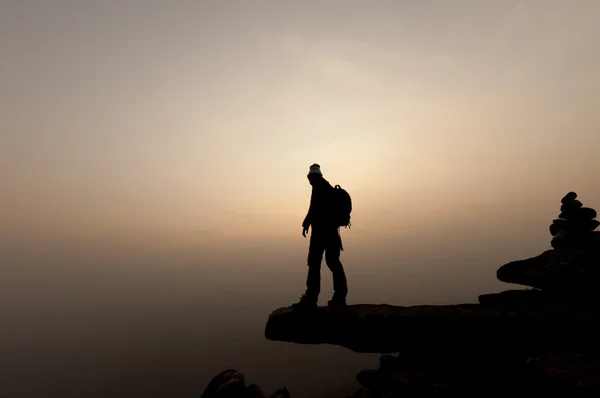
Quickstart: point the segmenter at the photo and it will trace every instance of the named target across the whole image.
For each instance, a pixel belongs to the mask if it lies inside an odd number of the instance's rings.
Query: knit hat
[[[310,166],[308,176],[315,175],[323,176],[322,175],[322,173],[320,169],[320,165],[316,163],[315,163]]]

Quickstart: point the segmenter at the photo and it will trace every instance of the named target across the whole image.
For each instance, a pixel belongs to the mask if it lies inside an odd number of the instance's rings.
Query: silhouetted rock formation
[[[380,357],[378,369],[366,369],[359,371],[355,378],[362,386],[350,397],[355,398],[376,398],[436,396],[442,397],[474,395],[488,397],[504,397],[512,395],[515,391],[536,395],[573,397],[596,396],[600,388],[600,371],[597,365],[600,361],[597,355],[565,352],[558,352],[529,356],[513,351],[498,352],[491,356],[485,349],[478,352],[469,350],[462,355],[451,356],[440,353],[431,353],[388,355]],[[211,381],[201,398],[267,398],[257,385],[245,386],[244,377],[240,372],[230,369],[219,374]],[[291,398],[290,392],[284,387],[272,393],[269,398]]]
[[[215,376],[210,382],[200,398],[266,398],[266,396],[258,386],[254,384],[246,386],[245,378],[243,374],[236,370],[232,369],[227,369]],[[269,396],[269,398],[290,398],[290,392],[285,388],[281,388]]]
[[[600,251],[596,250],[580,251],[576,252],[557,250],[549,250],[539,255],[528,259],[510,262],[501,267],[497,272],[497,278],[504,282],[524,285],[546,290],[566,299],[576,299],[580,296],[583,300],[592,298],[597,295],[600,282]]]
[[[529,286],[533,288],[480,295],[478,304],[431,306],[351,305],[340,311],[321,306],[312,311],[293,311],[290,307],[280,308],[269,316],[265,330],[266,339],[306,344],[331,344],[345,347],[356,352],[399,354],[381,356],[379,370],[361,370],[356,379],[363,386],[352,398],[386,398],[424,396],[466,396],[505,397],[518,391],[529,395],[571,397],[600,396],[600,277],[600,232],[593,231],[599,226],[595,210],[583,206],[573,191],[562,199],[561,213],[550,227],[553,249],[531,258],[508,263],[498,269],[497,276],[501,281]],[[227,391],[237,391],[236,397],[264,398],[259,389],[240,387],[243,377],[230,372],[231,382],[212,382],[207,391],[224,391],[220,393],[206,392],[204,398],[234,398]]]
[[[562,200],[561,212],[558,219],[554,220],[550,227],[550,231],[553,237],[551,244],[554,249],[545,252],[535,257],[511,262],[500,267],[497,272],[497,278],[503,282],[520,284],[543,290],[567,301],[579,300],[586,301],[597,296],[600,283],[600,232],[594,231],[600,224],[595,218],[597,213],[594,209],[584,207],[577,197],[576,193],[570,192]],[[489,296],[483,300],[491,300]]]
[[[593,231],[600,225],[599,220],[595,220],[597,213],[594,209],[583,207],[583,204],[577,199],[577,194],[572,191],[561,200],[562,204],[558,218],[553,221],[549,228],[550,232],[553,237],[551,244],[554,249],[565,250],[586,250],[598,245],[598,234]]]
[[[364,386],[354,394],[352,398],[447,396],[468,396],[469,393],[484,397],[497,396],[503,397],[512,395],[516,392],[550,396],[594,396],[600,387],[600,373],[594,365],[600,362],[597,356],[560,353],[562,354],[540,355],[527,358],[511,355],[488,357],[482,355],[478,358],[470,356],[454,359],[447,356],[422,356],[418,358],[408,358],[401,355],[397,357],[387,355],[380,358],[380,367],[376,370],[365,369],[357,374],[357,381]]]
[[[357,352],[368,353],[387,353],[416,351],[420,353],[431,352],[437,353],[458,351],[463,354],[470,350],[478,351],[482,349],[480,339],[484,337],[488,341],[494,341],[493,347],[486,347],[487,352],[506,349],[524,351],[549,348],[569,350],[588,347],[590,343],[595,343],[600,335],[599,312],[594,309],[553,307],[531,308],[520,306],[509,306],[501,307],[472,304],[437,306],[421,306],[401,307],[382,304],[378,305],[351,305],[344,311],[333,311],[324,306],[309,312],[295,312],[289,307],[278,309],[271,314],[266,325],[265,333],[266,339],[304,344],[330,344],[342,346]],[[571,325],[565,331],[564,324]]]

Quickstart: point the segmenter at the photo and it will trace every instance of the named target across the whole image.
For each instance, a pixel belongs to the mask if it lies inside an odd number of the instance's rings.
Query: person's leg
[[[312,234],[307,261],[308,268],[308,272],[306,286],[306,295],[317,300],[320,292],[321,282],[321,265],[324,251],[326,247],[323,243],[323,240],[317,235]]]
[[[335,303],[344,303],[348,292],[347,281],[343,266],[340,260],[341,248],[341,238],[338,231],[336,229],[330,236],[326,249],[325,257],[328,268],[332,271],[334,294],[332,301]]]
[[[311,234],[309,250],[307,261],[308,271],[306,283],[306,293],[301,297],[300,301],[292,306],[295,309],[310,308],[314,308],[317,306],[318,298],[320,292],[321,278],[320,272],[323,254],[326,246],[322,238],[318,233],[315,236],[314,231]]]

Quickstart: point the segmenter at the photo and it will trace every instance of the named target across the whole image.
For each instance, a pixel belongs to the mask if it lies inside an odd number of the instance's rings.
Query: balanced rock
[[[591,220],[597,217],[597,212],[593,209],[584,207],[574,208],[575,209],[563,210],[560,214],[558,218],[573,222],[579,222]]]
[[[577,198],[577,194],[574,192],[569,192],[561,199],[561,203],[565,203],[576,200]]]
[[[600,225],[600,221],[594,219],[598,215],[595,209],[584,207],[582,203],[576,199],[577,194],[573,192],[569,192],[561,201],[561,212],[558,217],[549,227],[550,232],[553,237],[550,245],[557,250],[583,250],[589,248],[597,243],[597,236],[592,232]]]
[[[600,303],[600,231],[595,231],[600,222],[594,219],[597,215],[595,210],[585,206],[577,199],[577,193],[569,192],[562,200],[561,212],[558,218],[554,220],[549,229],[553,237],[551,244],[554,250],[548,250],[537,256],[508,263],[498,269],[497,277],[500,281],[528,286],[543,290],[523,291],[513,291],[483,295],[478,298],[482,304],[527,304],[554,305],[564,303],[577,303],[577,305]]]
[[[583,207],[583,205],[581,201],[574,199],[576,200],[569,201],[562,204],[560,210],[562,211],[566,211],[576,209]]]

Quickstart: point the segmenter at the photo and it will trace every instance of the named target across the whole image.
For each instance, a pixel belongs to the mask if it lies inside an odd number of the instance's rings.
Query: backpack
[[[332,198],[332,210],[334,214],[334,219],[337,227],[350,227],[351,224],[350,219],[351,218],[350,214],[352,210],[352,203],[351,198],[347,191],[343,189],[340,185],[336,185],[333,189]]]

